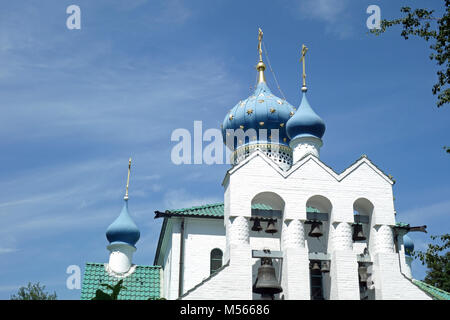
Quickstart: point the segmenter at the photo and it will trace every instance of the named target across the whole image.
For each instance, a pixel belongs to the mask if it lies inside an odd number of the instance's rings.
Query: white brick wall
[[[337,250],[332,252],[332,259],[330,269],[331,284],[330,287],[330,299],[335,300],[360,300],[358,273],[358,266],[355,254],[350,250],[343,251]]]
[[[374,257],[374,269],[375,299],[380,300],[431,300],[431,298],[407,279],[406,276],[402,275],[400,271],[400,266],[399,255],[395,253],[377,253]]]
[[[311,295],[310,290],[310,274],[308,252],[306,248],[294,248],[286,248],[283,252],[282,270],[283,270],[281,281],[281,283],[283,290],[282,294],[285,300],[309,300]]]
[[[210,254],[213,249],[217,248],[225,252],[225,231],[222,219],[217,219],[187,218],[189,219],[185,219],[185,245],[184,280],[183,291],[185,292],[192,288],[206,278],[210,276]]]
[[[252,300],[252,276],[251,258],[250,245],[238,246],[232,245],[230,261],[230,265],[222,270],[216,275],[201,285],[190,292],[184,297],[181,299],[188,300]]]

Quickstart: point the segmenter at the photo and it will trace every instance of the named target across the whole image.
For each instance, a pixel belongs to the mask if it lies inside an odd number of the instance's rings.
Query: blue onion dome
[[[407,235],[405,234],[403,237],[403,241],[405,250],[405,254],[408,256],[411,256],[413,251],[414,251],[414,243],[412,239]]]
[[[120,214],[117,218],[108,228],[106,232],[106,236],[110,244],[114,244],[121,243],[128,244],[134,247],[140,237],[140,232],[137,226],[131,218],[128,212],[128,201],[126,198],[124,205]]]
[[[286,123],[287,134],[291,140],[300,137],[315,137],[321,139],[324,134],[325,130],[325,124],[323,120],[317,115],[311,107],[307,99],[306,94],[306,90],[304,90],[302,100],[300,105],[297,111],[291,119]]]
[[[267,85],[264,76],[265,65],[260,61],[257,66],[259,73],[259,79],[254,93],[246,99],[239,102],[228,112],[223,121],[222,128],[223,141],[226,145],[227,139],[227,129],[231,129],[236,130],[241,129],[246,133],[253,133],[244,136],[244,141],[234,138],[234,144],[229,146],[235,149],[239,146],[264,143],[269,144],[277,144],[289,146],[289,138],[286,133],[286,123],[294,114],[295,108],[285,100],[278,97],[273,94]],[[274,134],[270,134],[272,129],[278,129],[278,137]],[[260,129],[266,129],[267,131],[260,131]]]

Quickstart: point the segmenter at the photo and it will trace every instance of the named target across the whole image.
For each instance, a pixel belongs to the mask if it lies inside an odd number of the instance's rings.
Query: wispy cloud
[[[0,255],[3,254],[5,254],[15,252],[17,251],[17,249],[11,248],[0,248]]]
[[[346,38],[352,35],[353,32],[352,27],[348,20],[348,15],[346,14],[346,10],[349,4],[349,0],[305,0],[300,2],[297,13],[301,19],[316,20],[325,23],[325,31],[337,35],[341,38]]]
[[[450,215],[450,201],[448,200],[435,203],[424,206],[411,208],[405,211],[399,212],[397,220],[407,223],[413,226],[418,225],[430,224],[439,220],[442,220]]]
[[[164,198],[164,204],[166,208],[171,209],[187,208],[188,207],[196,206],[221,202],[223,202],[223,197],[201,197],[191,194],[184,189],[176,189],[174,190],[170,190],[165,193]]]
[[[156,22],[165,23],[165,24],[172,23],[182,24],[186,22],[193,14],[191,10],[186,6],[186,2],[179,0],[167,0],[169,1],[164,1],[164,5],[163,9],[159,15],[156,19]]]
[[[0,287],[0,292],[4,292],[5,291],[9,292],[13,291],[17,291],[22,285],[3,285],[1,286]]]

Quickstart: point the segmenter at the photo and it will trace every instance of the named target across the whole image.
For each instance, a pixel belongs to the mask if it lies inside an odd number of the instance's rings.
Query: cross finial
[[[258,33],[258,47],[259,57],[259,61],[262,62],[262,43],[263,33],[261,29],[262,28],[259,28]]]
[[[263,33],[261,29],[262,28],[258,28],[258,45],[259,61],[256,66],[256,68],[258,72],[257,84],[261,83],[266,82],[264,74],[265,66],[264,62],[262,60],[262,43]]]
[[[127,181],[126,188],[126,193],[124,197],[124,200],[128,200],[128,193],[129,181],[130,177],[131,163],[131,157],[129,158],[128,171]]]
[[[306,85],[306,81],[305,64],[305,56],[307,52],[308,48],[303,44],[302,46],[300,62],[302,62],[303,68],[303,75],[302,73],[303,82],[302,91],[306,91],[307,90]]]

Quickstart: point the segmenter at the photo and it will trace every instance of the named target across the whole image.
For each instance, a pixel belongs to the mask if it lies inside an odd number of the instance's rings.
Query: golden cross
[[[263,36],[263,32],[262,32],[261,28],[259,28],[258,39],[258,46],[259,58],[261,62],[262,60],[262,50],[261,45]]]
[[[124,199],[127,200],[128,200],[128,195],[129,181],[130,177],[131,163],[131,157],[129,158],[128,173],[127,180],[126,189],[126,193]]]
[[[300,62],[302,62],[303,66],[303,76],[302,74],[303,80],[303,87],[306,87],[306,81],[305,64],[305,56],[307,52],[308,48],[303,44],[302,46]]]

